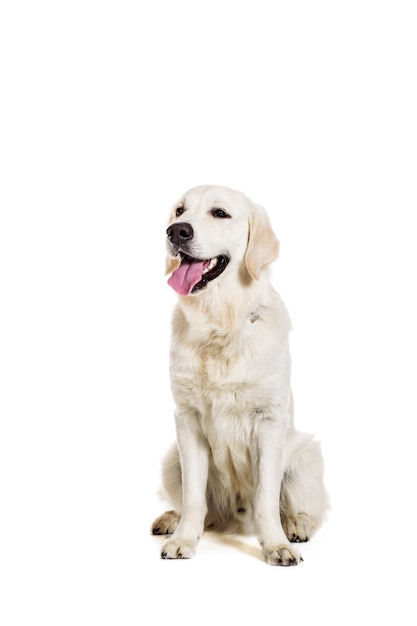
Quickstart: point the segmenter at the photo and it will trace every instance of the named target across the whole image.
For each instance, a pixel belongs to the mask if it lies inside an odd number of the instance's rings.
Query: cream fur
[[[274,565],[296,565],[302,557],[290,542],[306,542],[321,523],[327,507],[327,496],[323,482],[323,464],[319,445],[311,436],[296,431],[293,421],[293,404],[290,384],[289,317],[285,306],[269,281],[267,267],[278,255],[278,243],[264,209],[251,201],[243,194],[224,187],[202,186],[190,190],[174,206],[169,223],[184,222],[191,223],[194,233],[186,254],[201,259],[210,259],[221,254],[230,255],[230,261],[223,273],[195,295],[181,296],[173,317],[170,370],[173,395],[175,399],[177,442],[166,458],[163,470],[164,489],[174,508],[154,521],[153,534],[174,534],[163,543],[162,557],[176,559],[192,557],[205,526],[233,532],[257,533],[267,563]],[[172,272],[180,263],[168,243],[167,271]],[[231,217],[224,220],[212,215],[213,208],[223,208]],[[179,206],[185,211],[177,217],[175,213]]]

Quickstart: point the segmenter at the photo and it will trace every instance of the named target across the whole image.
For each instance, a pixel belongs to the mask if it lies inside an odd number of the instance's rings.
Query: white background
[[[299,2],[236,1],[114,2],[5,2],[0,9],[1,116],[0,333],[1,384],[0,517],[1,624],[164,624],[172,620],[187,624],[270,623],[353,624],[386,623],[415,624],[415,524],[416,318],[417,26],[413,1]],[[273,280],[292,315],[293,384],[298,428],[315,433],[322,443],[333,510],[319,534],[301,549],[305,561],[297,568],[271,568],[262,562],[256,543],[205,535],[194,560],[168,563],[159,559],[160,539],[149,536],[151,521],[165,507],[157,498],[161,459],[174,435],[168,368],[170,317],[175,298],[164,278],[164,234],[169,207],[184,190],[206,182],[236,187],[267,208],[281,244],[281,259],[274,265]]]

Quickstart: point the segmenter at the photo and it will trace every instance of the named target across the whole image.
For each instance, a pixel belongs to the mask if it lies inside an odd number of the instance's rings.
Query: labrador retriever
[[[307,541],[323,520],[328,504],[323,478],[323,462],[319,443],[309,435],[296,431],[293,421],[293,402],[290,383],[289,318],[285,305],[269,281],[268,267],[278,256],[279,245],[265,210],[240,192],[219,186],[200,186],[187,191],[173,207],[167,231],[167,265],[168,283],[180,296],[174,312],[170,364],[172,390],[176,406],[175,418],[177,441],[163,463],[163,480],[165,492],[173,507],[154,521],[151,533],[158,535],[171,535],[162,545],[161,557],[165,559],[192,558],[205,527],[235,533],[257,534],[267,564],[285,566],[296,565],[303,559],[292,544]]]

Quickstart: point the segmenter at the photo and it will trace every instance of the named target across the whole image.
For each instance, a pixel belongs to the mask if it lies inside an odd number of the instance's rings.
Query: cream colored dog
[[[179,294],[179,303],[174,313],[171,353],[171,379],[176,408],[177,444],[167,456],[163,470],[163,480],[166,493],[174,508],[154,521],[152,534],[173,534],[163,543],[161,557],[168,559],[188,558],[193,555],[205,527],[233,532],[256,533],[267,562],[272,565],[296,565],[302,558],[290,542],[306,542],[322,521],[328,503],[323,480],[323,464],[319,444],[309,435],[299,433],[293,426],[293,404],[290,384],[289,317],[284,304],[269,282],[267,266],[277,258],[279,245],[264,209],[239,192],[221,186],[202,186],[189,190],[174,206],[167,231],[167,271],[171,276],[168,282]]]

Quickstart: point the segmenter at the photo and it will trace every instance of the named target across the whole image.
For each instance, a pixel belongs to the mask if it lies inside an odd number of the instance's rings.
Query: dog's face
[[[167,231],[167,273],[173,273],[168,282],[181,296],[199,294],[233,270],[244,265],[249,276],[253,278],[259,278],[261,269],[275,259],[278,254],[278,242],[272,230],[265,209],[251,202],[243,193],[224,187],[216,186],[201,186],[189,190],[173,207]]]

